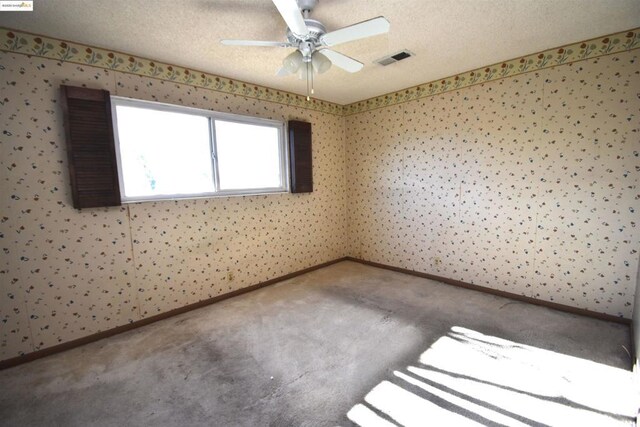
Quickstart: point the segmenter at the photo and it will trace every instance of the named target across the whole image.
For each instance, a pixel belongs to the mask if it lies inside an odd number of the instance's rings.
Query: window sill
[[[123,200],[121,201],[122,205],[141,203],[187,200],[209,199],[244,197],[266,196],[273,195],[294,194],[286,190],[278,190],[276,191],[253,192],[239,193],[227,193],[223,192],[196,196],[194,195],[176,196],[167,195],[169,196],[164,196],[145,198],[139,198]]]

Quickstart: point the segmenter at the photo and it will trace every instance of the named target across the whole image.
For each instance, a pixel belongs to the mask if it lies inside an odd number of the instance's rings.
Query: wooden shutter
[[[305,193],[313,191],[312,172],[312,150],[311,123],[291,120],[288,124],[290,167],[291,193]]]
[[[117,206],[121,204],[118,175],[112,124],[110,96],[109,91],[67,86],[62,86],[62,104],[63,108],[72,194],[74,207],[78,209],[96,207]]]

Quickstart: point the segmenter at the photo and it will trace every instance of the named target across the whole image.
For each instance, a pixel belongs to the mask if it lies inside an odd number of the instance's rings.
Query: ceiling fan
[[[250,46],[295,48],[296,50],[284,59],[283,66],[275,75],[282,76],[299,73],[300,78],[307,78],[307,101],[313,93],[313,72],[320,74],[326,72],[332,64],[351,73],[359,72],[363,67],[362,63],[350,57],[329,48],[337,45],[388,32],[390,25],[389,21],[383,17],[378,17],[333,31],[327,33],[325,27],[321,22],[308,18],[319,0],[272,0],[288,27],[286,33],[286,41],[221,40],[222,44],[232,46]]]

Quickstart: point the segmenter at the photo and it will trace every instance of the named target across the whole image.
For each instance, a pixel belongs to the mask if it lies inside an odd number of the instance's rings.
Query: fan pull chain
[[[313,63],[309,63],[311,64],[310,68],[311,80],[311,93],[313,96],[314,92],[314,70],[312,64]]]
[[[307,62],[306,65],[306,74],[307,92],[307,101],[310,101],[310,87],[309,68],[309,62]]]

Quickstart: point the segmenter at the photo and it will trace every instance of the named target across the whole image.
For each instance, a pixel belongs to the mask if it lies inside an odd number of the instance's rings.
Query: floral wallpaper
[[[640,244],[640,99],[640,63],[637,49],[546,69],[348,116],[346,121],[348,180],[350,254],[359,258],[436,275],[615,316],[631,317]]]
[[[0,178],[2,182],[0,225],[0,360],[59,344],[347,255],[478,284],[608,314],[630,318],[638,262],[640,195],[639,97],[640,77],[638,29],[538,53],[346,106],[315,100],[307,102],[304,97],[129,55],[11,30],[0,30],[0,126]],[[107,89],[117,95],[282,120],[299,119],[313,122],[314,193],[301,195],[281,194],[130,204],[123,207],[77,211],[71,207],[59,92],[60,83]]]
[[[346,213],[344,117],[332,114],[107,69],[0,51],[0,127],[0,177],[3,187],[0,196],[0,283],[0,360],[59,344],[345,256]],[[113,208],[78,210],[72,208],[61,110],[58,106],[61,83],[106,89],[118,95],[280,120],[297,119],[313,122],[314,192],[309,194],[283,194],[139,203]]]

